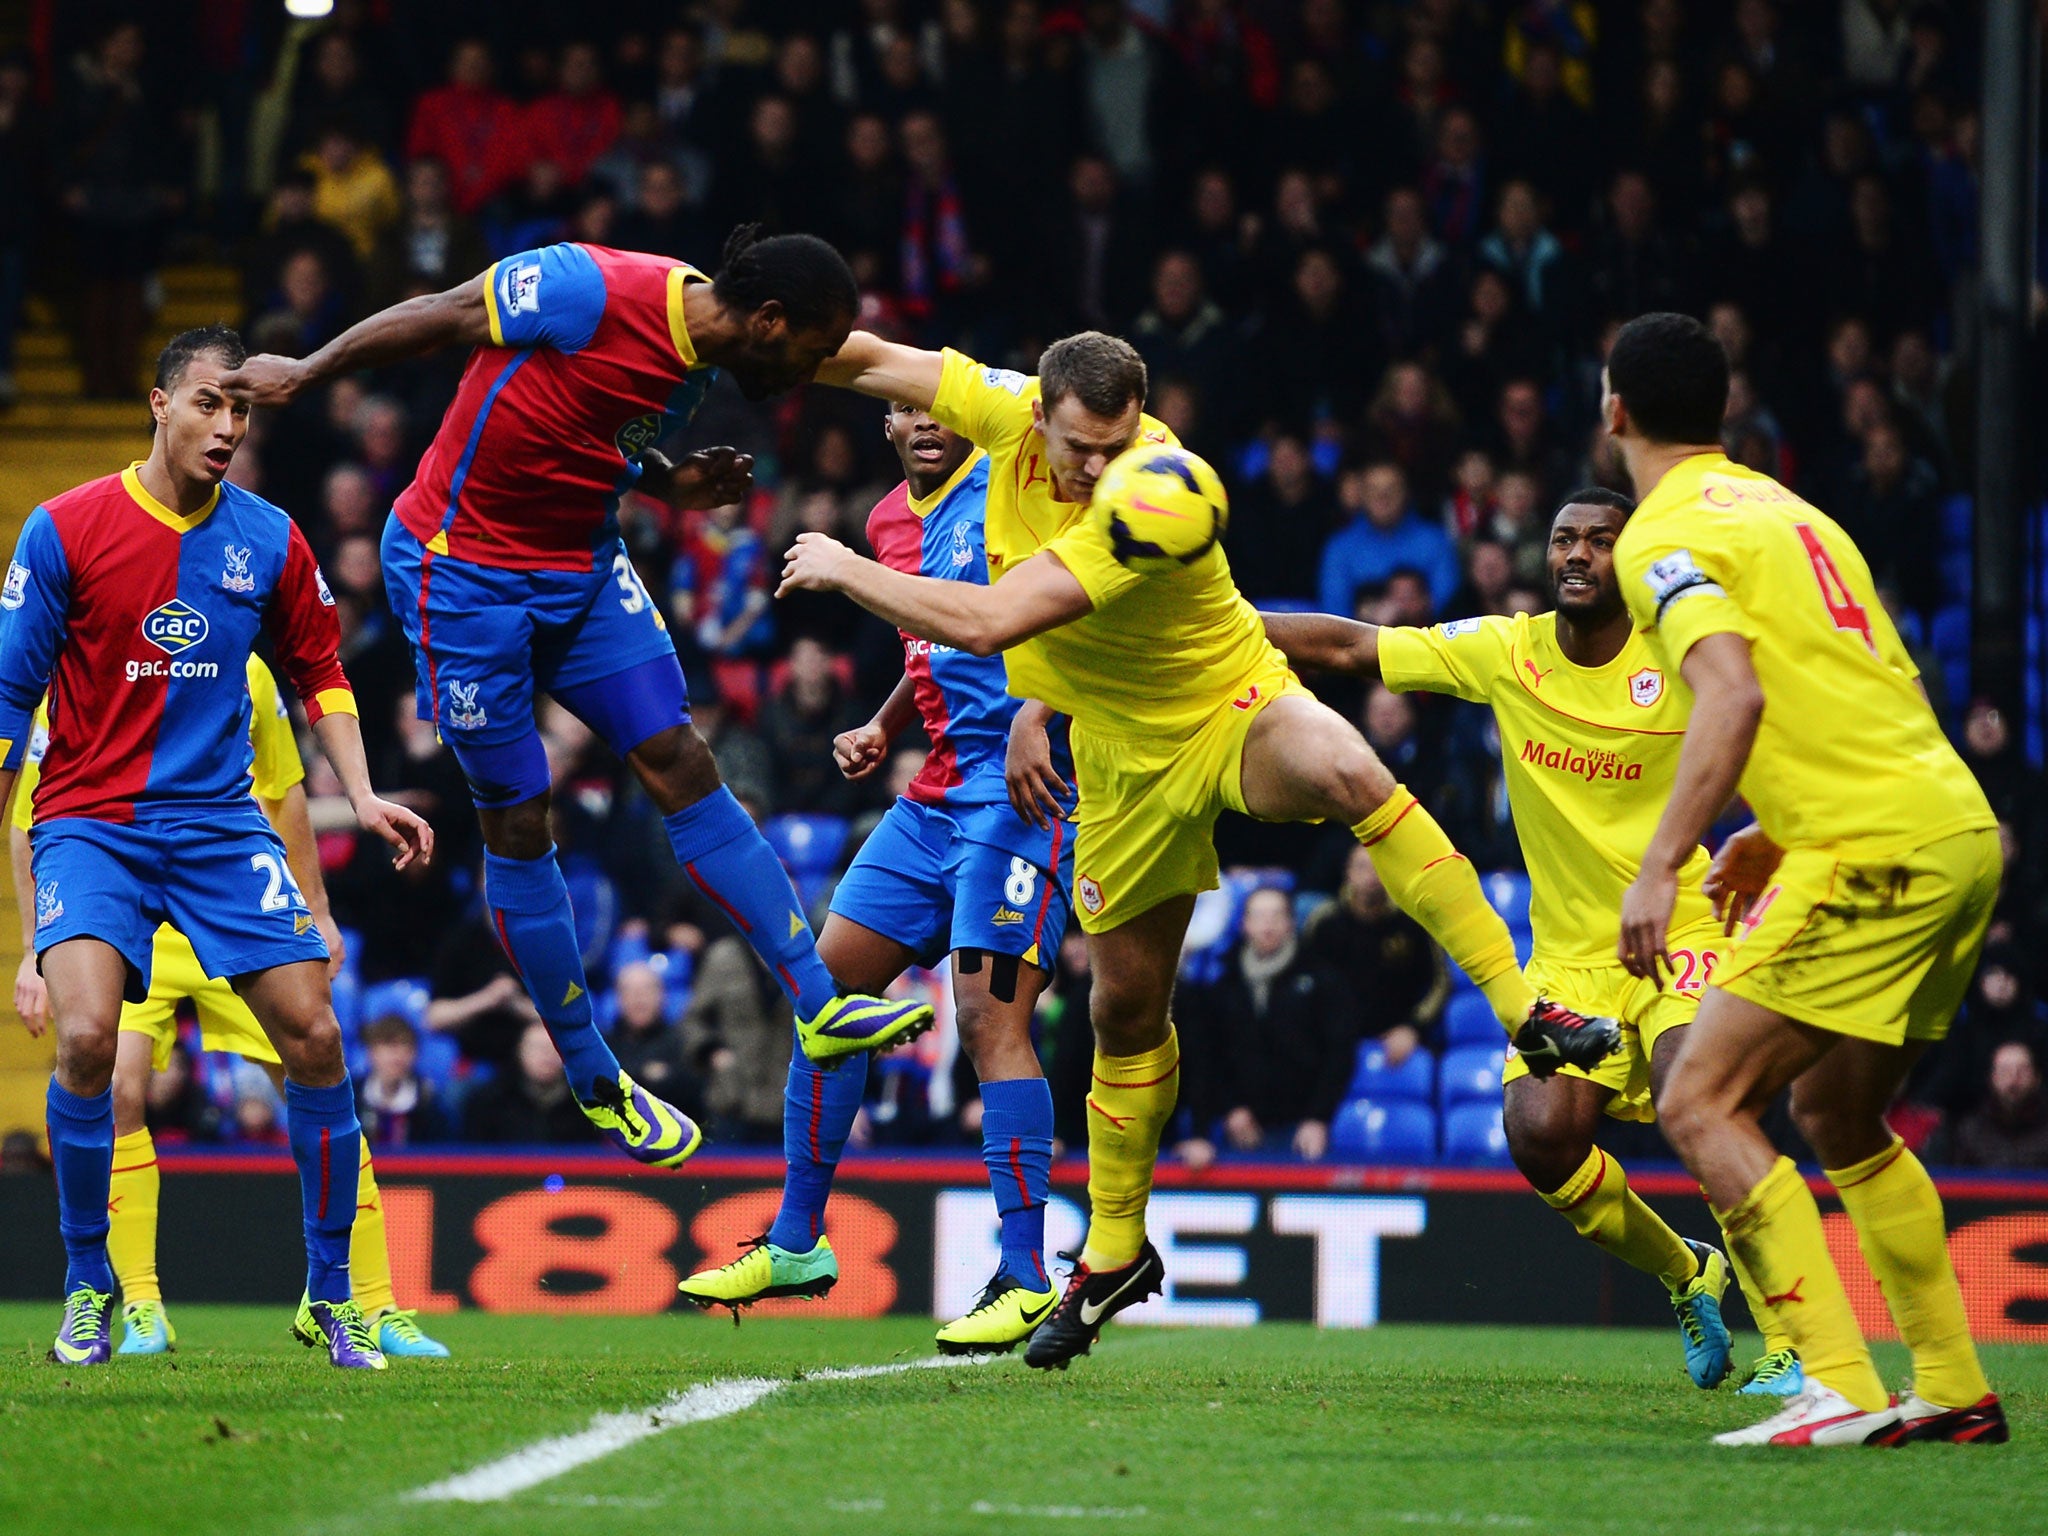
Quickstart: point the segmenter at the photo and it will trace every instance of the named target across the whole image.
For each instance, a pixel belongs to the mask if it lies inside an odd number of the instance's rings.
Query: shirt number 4
[[[1837,629],[1858,633],[1873,655],[1878,652],[1867,610],[1851,593],[1832,557],[1810,524],[1799,523],[1796,528],[1808,557],[1829,616]]]

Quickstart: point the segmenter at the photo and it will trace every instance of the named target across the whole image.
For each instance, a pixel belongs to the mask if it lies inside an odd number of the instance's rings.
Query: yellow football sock
[[[386,1240],[386,1226],[380,1193],[374,1175],[367,1138],[360,1142],[356,1219],[351,1237],[350,1265],[353,1296],[366,1316],[396,1306]]]
[[[1087,1099],[1090,1219],[1081,1262],[1096,1271],[1121,1268],[1137,1257],[1145,1238],[1145,1215],[1162,1132],[1177,1103],[1179,1060],[1177,1034],[1169,1023],[1169,1035],[1159,1047],[1136,1056],[1109,1057],[1097,1052],[1093,1062],[1093,1079]]]
[[[124,1303],[145,1300],[161,1300],[156,1258],[160,1189],[160,1172],[150,1131],[146,1127],[115,1138],[112,1173],[109,1186],[107,1251]]]
[[[1727,1253],[1731,1269],[1745,1298],[1754,1323],[1763,1337],[1763,1352],[1767,1354],[1793,1350],[1795,1346],[1771,1310],[1764,1305],[1761,1295],[1733,1243],[1726,1243]]]
[[[1699,1260],[1683,1239],[1629,1187],[1623,1166],[1596,1147],[1570,1179],[1555,1192],[1540,1192],[1544,1200],[1566,1217],[1580,1234],[1638,1270],[1657,1276],[1674,1292],[1688,1284],[1699,1271]]]
[[[1423,926],[1482,993],[1508,1031],[1520,1029],[1537,997],[1523,976],[1507,926],[1485,898],[1470,862],[1457,852],[1437,822],[1405,787],[1398,786],[1383,806],[1350,830],[1367,849],[1393,901]]]
[[[1854,1225],[1863,1257],[1877,1280],[1901,1336],[1912,1351],[1914,1390],[1927,1401],[1948,1408],[1972,1406],[1990,1391],[1973,1345],[1957,1279],[1947,1249],[1943,1210],[1935,1186],[1914,1153],[1897,1138],[1884,1152],[1848,1168],[1826,1171]]]
[[[1841,1394],[1859,1409],[1873,1413],[1890,1401],[1860,1330],[1826,1244],[1818,1206],[1791,1160],[1780,1156],[1770,1173],[1731,1211],[1717,1214],[1731,1245],[1740,1255],[1757,1284],[1760,1301],[1796,1347],[1806,1375]]]

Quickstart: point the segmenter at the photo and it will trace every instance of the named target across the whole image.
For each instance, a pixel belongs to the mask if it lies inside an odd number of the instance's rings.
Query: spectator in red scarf
[[[492,60],[487,46],[480,38],[460,40],[451,52],[448,83],[423,94],[415,105],[407,136],[406,153],[409,160],[432,155],[450,168],[450,203],[457,213],[472,215],[523,169],[514,156],[522,136],[516,104],[492,88]]]

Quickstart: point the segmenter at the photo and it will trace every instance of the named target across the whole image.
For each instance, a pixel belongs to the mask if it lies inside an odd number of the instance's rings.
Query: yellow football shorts
[[[2003,874],[1998,832],[1981,829],[1954,834],[1896,858],[1868,861],[1817,848],[1788,850],[1775,878],[1737,930],[1737,940],[1714,977],[1713,985],[1800,1023],[1889,1045],[1943,1039],[1974,974]]]
[[[260,1063],[278,1063],[280,1058],[250,1009],[226,980],[206,975],[188,939],[167,923],[158,928],[153,941],[151,986],[146,1000],[139,1004],[123,1003],[119,1024],[120,1032],[144,1034],[151,1039],[153,1068],[163,1070],[176,1037],[175,1007],[181,999],[192,999],[200,1021],[203,1050],[233,1052]]]
[[[1284,665],[1263,674],[1218,709],[1190,737],[1126,737],[1089,731],[1075,721],[1071,736],[1078,785],[1074,904],[1084,931],[1095,934],[1112,929],[1171,898],[1216,888],[1219,870],[1213,839],[1214,824],[1223,809],[1245,812],[1241,778],[1243,746],[1253,721],[1276,698],[1309,691]]]
[[[1649,979],[1632,976],[1618,964],[1591,966],[1559,965],[1536,956],[1525,970],[1528,981],[1542,995],[1583,1015],[1614,1017],[1622,1027],[1622,1047],[1592,1069],[1561,1066],[1556,1075],[1583,1078],[1613,1091],[1605,1111],[1610,1118],[1632,1122],[1653,1123],[1651,1063],[1657,1041],[1669,1030],[1693,1022],[1706,981],[1729,944],[1716,923],[1706,923],[1673,935],[1669,946],[1674,968],[1660,991]],[[1510,1047],[1502,1074],[1503,1087],[1530,1074],[1525,1062]]]

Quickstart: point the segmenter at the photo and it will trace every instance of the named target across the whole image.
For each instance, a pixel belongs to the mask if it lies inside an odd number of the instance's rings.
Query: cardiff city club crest
[[[221,587],[229,592],[248,593],[255,591],[255,582],[249,570],[251,549],[247,547],[239,548],[227,543],[224,547],[225,564],[221,580]]]
[[[1648,708],[1654,706],[1662,697],[1664,690],[1664,679],[1660,670],[1653,668],[1645,668],[1631,675],[1628,681],[1631,701],[1639,707]]]
[[[478,706],[477,697],[480,685],[476,683],[464,683],[451,679],[448,684],[449,704],[447,722],[458,729],[469,730],[479,729],[488,723],[486,712]]]

